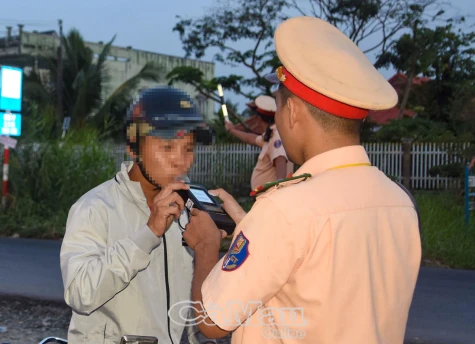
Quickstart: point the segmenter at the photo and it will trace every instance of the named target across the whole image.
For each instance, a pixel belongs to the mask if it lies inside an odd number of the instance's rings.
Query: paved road
[[[413,303],[410,314],[406,336],[409,342],[414,343],[449,344],[475,344],[475,271],[469,271],[422,268],[420,274]],[[14,295],[59,301],[63,300],[63,288],[59,264],[59,258],[60,242],[18,239],[8,239],[0,238],[0,294],[7,295]]]
[[[10,239],[0,238],[0,294],[15,295],[48,300],[63,300],[63,287],[60,268],[59,255],[61,242],[57,241],[22,239]]]

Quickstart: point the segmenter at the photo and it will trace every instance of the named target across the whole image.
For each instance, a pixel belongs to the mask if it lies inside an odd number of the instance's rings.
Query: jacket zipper
[[[164,251],[164,257],[165,277],[166,286],[167,304],[167,320],[168,332],[170,340],[172,344],[174,343],[172,339],[170,325],[170,319],[169,315],[170,307],[170,292],[169,283],[168,266],[167,251],[166,236],[164,233],[163,237]]]

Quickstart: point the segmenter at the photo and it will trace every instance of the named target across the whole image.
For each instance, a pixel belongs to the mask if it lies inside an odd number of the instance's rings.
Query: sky
[[[78,29],[87,41],[97,42],[101,41],[106,42],[116,35],[115,45],[122,46],[130,46],[137,49],[178,56],[185,56],[178,33],[172,31],[178,15],[187,18],[197,18],[209,11],[216,4],[216,0],[175,0],[171,1],[159,0],[83,0],[79,1],[63,0],[16,0],[14,1],[2,1],[0,16],[0,36],[4,36],[6,32],[6,26],[12,26],[17,30],[17,24],[25,24],[24,31],[34,31],[58,30],[58,19],[63,20],[63,29],[65,33],[72,28]],[[452,9],[457,9],[460,14],[473,16],[470,21],[475,23],[475,0],[447,0]],[[233,68],[216,62],[216,76],[235,74],[246,74],[245,67]],[[227,93],[227,98],[234,102],[238,102],[240,111],[244,109],[245,98]],[[390,70],[380,71],[388,79],[394,71]],[[213,56],[210,52],[203,60],[212,61]],[[374,55],[369,57],[374,60]]]

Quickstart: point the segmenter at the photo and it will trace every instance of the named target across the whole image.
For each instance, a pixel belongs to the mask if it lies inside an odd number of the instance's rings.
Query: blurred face
[[[154,182],[160,185],[165,185],[171,182],[177,177],[181,175],[187,174],[194,160],[194,134],[188,134],[183,137],[170,140],[162,139],[158,137],[146,136],[141,143],[142,161],[146,171]]]

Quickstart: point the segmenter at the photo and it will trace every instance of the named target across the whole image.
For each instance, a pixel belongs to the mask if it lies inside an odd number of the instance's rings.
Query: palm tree
[[[120,130],[127,107],[142,81],[160,82],[163,69],[154,63],[148,63],[134,76],[127,80],[114,91],[107,99],[103,98],[104,88],[109,81],[109,76],[107,68],[107,59],[115,36],[106,44],[95,60],[94,53],[87,45],[78,31],[73,29],[63,39],[64,54],[65,58],[63,62],[63,100],[64,116],[71,117],[71,127],[79,129],[92,126],[99,130],[105,138],[112,136]],[[30,102],[44,106],[56,104],[56,77],[58,69],[57,59],[51,58],[46,58],[48,65],[48,72],[41,75],[35,71],[25,77],[24,88],[25,98]],[[61,123],[57,123],[57,133],[61,127]]]

